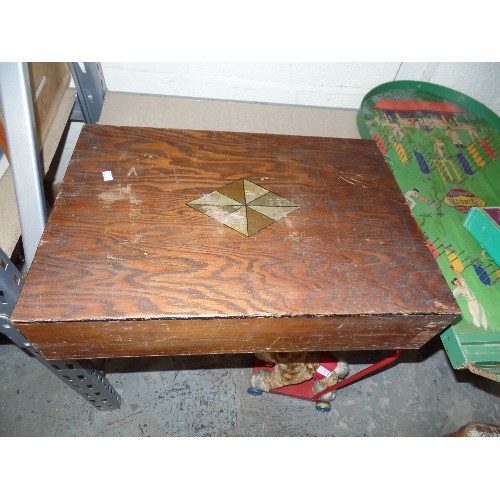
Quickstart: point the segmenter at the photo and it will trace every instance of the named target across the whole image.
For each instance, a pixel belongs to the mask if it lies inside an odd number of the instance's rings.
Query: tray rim
[[[498,130],[500,130],[500,117],[485,105],[473,98],[459,91],[440,85],[432,83],[413,80],[399,80],[381,84],[375,87],[364,96],[357,114],[356,119],[358,130],[362,139],[373,139],[369,130],[364,120],[363,113],[364,106],[367,101],[378,94],[393,90],[419,90],[426,91],[455,102],[467,108],[488,121]]]

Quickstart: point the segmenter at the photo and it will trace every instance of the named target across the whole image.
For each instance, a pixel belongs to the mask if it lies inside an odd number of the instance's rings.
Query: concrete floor
[[[36,360],[4,339],[0,346],[0,436],[359,436],[442,436],[472,421],[500,424],[500,385],[466,371],[452,370],[439,338],[435,338],[419,351],[405,351],[396,364],[371,377],[339,390],[330,413],[317,412],[312,402],[276,395],[251,396],[247,394],[253,361],[251,355],[208,356],[105,360],[103,366],[108,379],[124,398],[120,410],[98,411]],[[111,94],[107,96],[101,119],[104,124],[252,131],[345,137],[358,137],[354,111],[160,98],[153,96]],[[354,373],[388,354],[379,352],[352,352],[344,354]],[[77,125],[71,129],[62,155],[59,176],[61,179],[79,130]]]
[[[2,382],[0,389],[0,436],[286,436],[290,437],[309,436],[442,436],[472,421],[500,423],[500,385],[467,372],[452,370],[438,338],[420,350],[404,352],[398,363],[375,375],[339,390],[329,413],[316,412],[313,402],[277,395],[250,396],[247,391],[252,370],[252,356],[240,355],[107,360],[103,365],[108,379],[124,399],[119,410],[98,411],[37,361],[13,345],[0,345],[0,375]],[[371,353],[346,352],[353,373],[377,360],[387,353]]]

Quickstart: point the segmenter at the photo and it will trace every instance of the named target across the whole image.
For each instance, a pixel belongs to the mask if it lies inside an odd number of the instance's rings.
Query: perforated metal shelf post
[[[0,248],[0,332],[6,335],[17,346],[27,351],[70,387],[83,397],[98,410],[108,410],[119,409],[121,402],[121,397],[107,380],[104,374],[93,367],[90,361],[62,360],[48,362],[24,336],[11,321],[10,317],[18,298],[24,282],[24,277]]]

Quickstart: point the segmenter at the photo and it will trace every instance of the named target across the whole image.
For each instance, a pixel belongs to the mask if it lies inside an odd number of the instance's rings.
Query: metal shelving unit
[[[106,379],[103,373],[95,369],[90,362],[70,360],[47,361],[12,323],[10,319],[24,282],[24,275],[28,272],[33,260],[47,220],[47,212],[43,186],[43,177],[46,170],[42,164],[36,129],[28,64],[24,62],[0,63],[0,101],[9,153],[9,162],[12,175],[19,218],[24,258],[23,268],[19,270],[14,265],[7,254],[0,248],[0,332],[4,334],[15,344],[37,359],[52,372],[99,410],[108,410],[118,408],[122,399]],[[72,108],[65,116],[65,122],[80,118],[87,123],[94,123],[98,121],[103,104],[106,89],[100,63],[69,63],[77,91]],[[61,142],[62,130],[56,141]],[[0,229],[4,222],[0,220]],[[2,214],[8,218],[10,214]]]

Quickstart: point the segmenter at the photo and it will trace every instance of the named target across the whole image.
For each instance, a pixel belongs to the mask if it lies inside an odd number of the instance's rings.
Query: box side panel
[[[392,317],[383,316],[373,317],[357,317],[353,316],[308,318],[240,318],[213,320],[172,320],[46,323],[16,324],[20,330],[47,359],[98,358],[111,357],[184,355],[238,353],[250,353],[262,351],[285,351],[358,350],[417,349],[450,324],[454,317],[449,315],[416,315]]]

